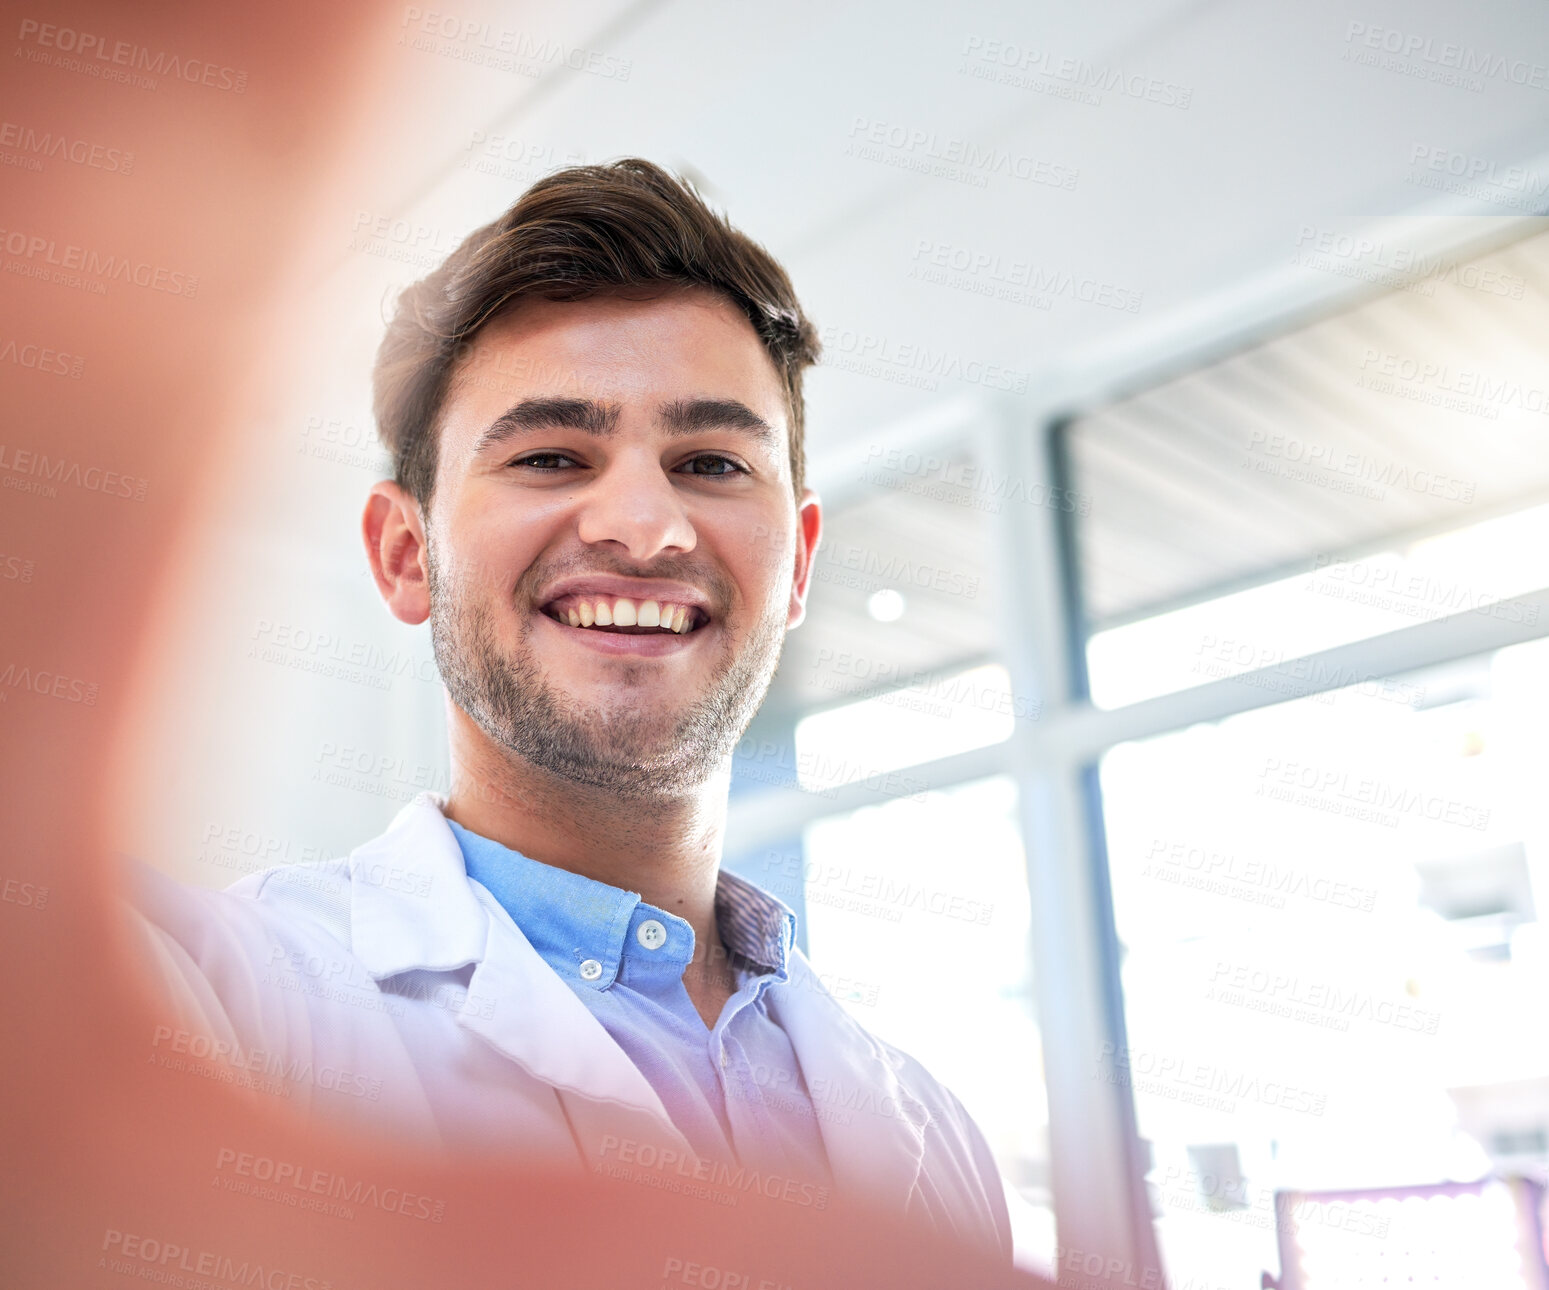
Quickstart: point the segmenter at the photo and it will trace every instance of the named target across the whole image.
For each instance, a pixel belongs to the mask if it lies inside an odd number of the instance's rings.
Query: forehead
[[[622,404],[624,411],[687,396],[737,398],[777,427],[786,425],[784,385],[764,345],[741,310],[725,296],[699,289],[674,289],[647,299],[608,294],[567,302],[529,298],[483,327],[454,369],[443,408],[442,447],[450,450],[456,440],[476,433],[521,399],[538,395],[594,399]]]

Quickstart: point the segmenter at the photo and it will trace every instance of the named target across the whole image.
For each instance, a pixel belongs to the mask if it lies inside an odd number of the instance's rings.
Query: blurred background
[[[822,335],[825,360],[808,378],[809,479],[828,507],[809,613],[735,762],[728,863],[793,905],[814,967],[868,1028],[915,1054],[965,1101],[1025,1205],[1017,1220],[1043,1268],[1116,1258],[1188,1286],[1254,1286],[1283,1259],[1276,1193],[1369,1192],[1549,1171],[1549,948],[1537,906],[1549,900],[1549,749],[1549,30],[1549,12],[1531,3],[1146,3],[853,6],[664,0],[503,5],[457,0],[454,9],[385,6],[357,46],[385,95],[293,268],[294,329],[258,364],[237,435],[164,579],[123,765],[114,836],[120,851],[212,888],[267,866],[346,855],[423,788],[446,789],[442,694],[427,635],[391,620],[371,584],[356,530],[367,487],[388,470],[370,419],[369,372],[391,298],[544,173],[635,154],[675,169],[785,264]],[[45,162],[21,124],[0,140],[16,186]],[[76,75],[34,27],[16,55]],[[6,507],[47,501],[12,460]],[[5,240],[6,272],[27,276],[36,255]],[[1344,1225],[1358,1251],[1395,1247]]]

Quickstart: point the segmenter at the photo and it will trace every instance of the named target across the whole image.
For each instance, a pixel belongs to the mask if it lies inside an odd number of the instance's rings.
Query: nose
[[[618,543],[635,562],[644,563],[665,552],[693,551],[697,538],[680,494],[656,456],[643,451],[620,454],[608,462],[586,489],[578,524],[579,539],[588,544]]]

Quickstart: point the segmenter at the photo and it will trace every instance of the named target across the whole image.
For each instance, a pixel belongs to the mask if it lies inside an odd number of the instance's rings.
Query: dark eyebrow
[[[574,429],[601,436],[611,434],[616,428],[620,414],[619,405],[605,404],[591,399],[556,397],[536,397],[522,400],[499,417],[482,432],[473,448],[476,456],[492,446],[527,431],[541,429]]]
[[[675,433],[690,434],[703,430],[722,428],[746,432],[769,448],[777,447],[777,434],[769,424],[740,401],[732,399],[699,398],[676,400],[661,406],[657,415],[664,426]]]
[[[615,432],[620,416],[620,406],[583,398],[537,397],[522,400],[490,424],[480,435],[474,446],[474,455],[525,432],[542,429],[572,429],[603,437]],[[778,436],[770,424],[736,399],[696,398],[670,401],[658,409],[659,420],[670,432],[686,435],[709,429],[724,428],[746,432],[770,448],[776,448]]]

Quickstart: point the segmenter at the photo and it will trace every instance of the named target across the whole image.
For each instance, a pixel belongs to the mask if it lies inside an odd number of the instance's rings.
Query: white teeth
[[[619,597],[610,599],[581,599],[569,608],[554,614],[558,619],[573,627],[638,626],[685,634],[692,630],[695,620],[695,611],[687,605],[653,600],[639,602]]]

